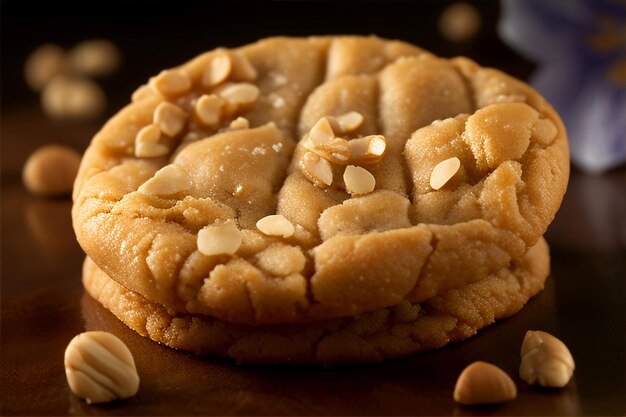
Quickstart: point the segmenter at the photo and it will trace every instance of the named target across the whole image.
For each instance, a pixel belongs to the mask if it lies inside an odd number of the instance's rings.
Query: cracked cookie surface
[[[204,316],[186,314],[172,315],[164,307],[128,290],[110,278],[87,257],[83,269],[83,282],[87,292],[128,326],[143,336],[171,347],[200,354],[228,357],[242,363],[318,363],[323,364],[372,362],[404,356],[436,348],[473,336],[480,328],[492,324],[495,320],[515,314],[528,300],[542,289],[549,272],[548,246],[542,237],[525,255],[506,268],[479,281],[444,293],[418,304],[403,301],[392,307],[369,312],[355,318],[333,319],[316,323],[293,325],[288,324],[259,326],[239,325]]]
[[[417,303],[471,284],[508,267],[541,237],[559,206],[567,184],[569,165],[565,128],[552,108],[531,87],[498,71],[484,68],[465,58],[442,59],[409,44],[372,37],[315,37],[311,38],[271,38],[234,50],[219,49],[202,55],[177,68],[160,73],[134,95],[132,103],[118,113],[97,133],[85,154],[74,188],[73,221],[78,240],[89,257],[113,280],[175,314],[201,314],[240,324],[302,323],[362,314],[406,302]],[[320,120],[328,116],[340,117],[356,111],[363,119],[340,135],[347,143],[376,134],[385,138],[384,154],[362,164],[375,182],[374,191],[348,193],[342,141],[334,141],[333,163],[311,155],[309,138]],[[231,241],[239,244],[234,250],[202,251],[198,233],[210,234],[231,220],[237,223]],[[433,168],[448,158],[458,158],[461,167],[439,189],[429,186]],[[261,232],[257,222],[279,214],[294,228],[282,236]],[[319,165],[301,165],[305,158]],[[314,183],[319,173],[325,181]]]

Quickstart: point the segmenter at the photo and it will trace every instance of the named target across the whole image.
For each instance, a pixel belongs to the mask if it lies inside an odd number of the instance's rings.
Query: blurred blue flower
[[[499,26],[499,32],[504,41],[523,55],[538,64],[538,68],[529,81],[558,111],[567,127],[572,161],[576,166],[591,172],[601,172],[626,162],[626,0],[502,0],[502,14]]]

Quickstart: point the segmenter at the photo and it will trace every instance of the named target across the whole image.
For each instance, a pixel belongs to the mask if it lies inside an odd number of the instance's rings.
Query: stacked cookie
[[[406,43],[370,37],[271,38],[235,50],[217,49],[176,68],[159,73],[133,95],[133,102],[111,119],[98,133],[85,153],[74,189],[73,221],[78,239],[88,256],[82,273],[86,291],[137,332],[169,346],[198,353],[231,357],[240,362],[365,362],[403,356],[467,338],[496,319],[514,314],[541,288],[549,272],[548,248],[542,236],[558,209],[567,184],[569,165],[566,132],[556,112],[530,87],[498,71],[482,68],[466,58],[442,59]]]

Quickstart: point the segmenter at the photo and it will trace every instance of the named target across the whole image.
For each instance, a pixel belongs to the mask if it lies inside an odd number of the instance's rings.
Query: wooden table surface
[[[84,292],[80,283],[81,265],[84,255],[75,240],[70,221],[70,199],[46,199],[30,195],[21,184],[20,171],[31,151],[46,143],[66,143],[82,151],[107,115],[90,122],[59,122],[43,116],[34,93],[26,91],[19,69],[27,52],[53,34],[63,32],[62,39],[71,41],[104,33],[108,20],[85,13],[80,27],[56,24],[48,15],[61,13],[52,8],[35,10],[36,21],[43,25],[35,35],[24,19],[33,17],[24,10],[9,10],[3,2],[3,41],[9,33],[16,42],[3,44],[3,105],[1,119],[1,272],[0,415],[288,415],[623,415],[626,411],[626,259],[626,178],[623,168],[598,177],[574,171],[563,205],[547,234],[552,256],[552,273],[543,292],[533,298],[519,314],[488,327],[469,340],[432,352],[368,366],[309,367],[299,366],[238,366],[226,360],[199,357],[163,347],[132,332]],[[104,406],[90,406],[72,396],[64,377],[63,356],[66,345],[76,334],[88,330],[107,330],[125,341],[134,355],[141,380],[139,394],[132,399]],[[178,38],[147,33],[132,20],[140,7],[130,8],[109,36],[134,40],[126,45],[125,76],[103,82],[112,92],[109,115],[125,101],[135,85],[164,66],[173,65],[209,47],[180,42],[196,36],[199,30],[184,31],[182,21],[177,22]],[[543,390],[530,387],[518,378],[519,349],[527,329],[545,330],[567,343],[577,363],[573,380],[563,390]],[[455,404],[451,397],[459,371],[476,359],[495,363],[512,376],[520,391],[517,399],[501,406],[467,407]],[[530,67],[493,39],[494,32],[481,37],[484,46],[492,39],[491,53],[475,45],[465,52],[484,62],[526,77]],[[283,33],[312,32],[304,19],[297,31],[287,24],[287,10],[271,22],[286,28]],[[209,46],[232,34],[219,25]],[[411,38],[392,31],[403,26],[389,25],[385,36]],[[152,8],[143,28],[161,19]],[[429,31],[435,30],[428,14],[418,17]],[[386,17],[387,9],[372,6],[370,13]],[[490,6],[481,3],[486,15],[495,20]],[[77,12],[64,17],[66,23],[76,21]],[[435,40],[425,46],[441,53]],[[338,32],[337,25],[318,29]],[[447,55],[461,53],[452,46]],[[238,27],[249,23],[243,15]],[[168,45],[153,45],[152,38]],[[155,54],[167,49],[171,55]],[[229,44],[241,43],[239,37]]]

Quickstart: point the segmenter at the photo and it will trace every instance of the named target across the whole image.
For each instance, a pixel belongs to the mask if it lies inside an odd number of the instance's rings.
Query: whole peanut
[[[24,184],[31,193],[46,196],[58,196],[70,194],[72,189],[74,180],[78,171],[81,155],[75,150],[67,146],[54,144],[44,146],[38,149],[30,155],[25,164],[23,169],[22,176]]]

